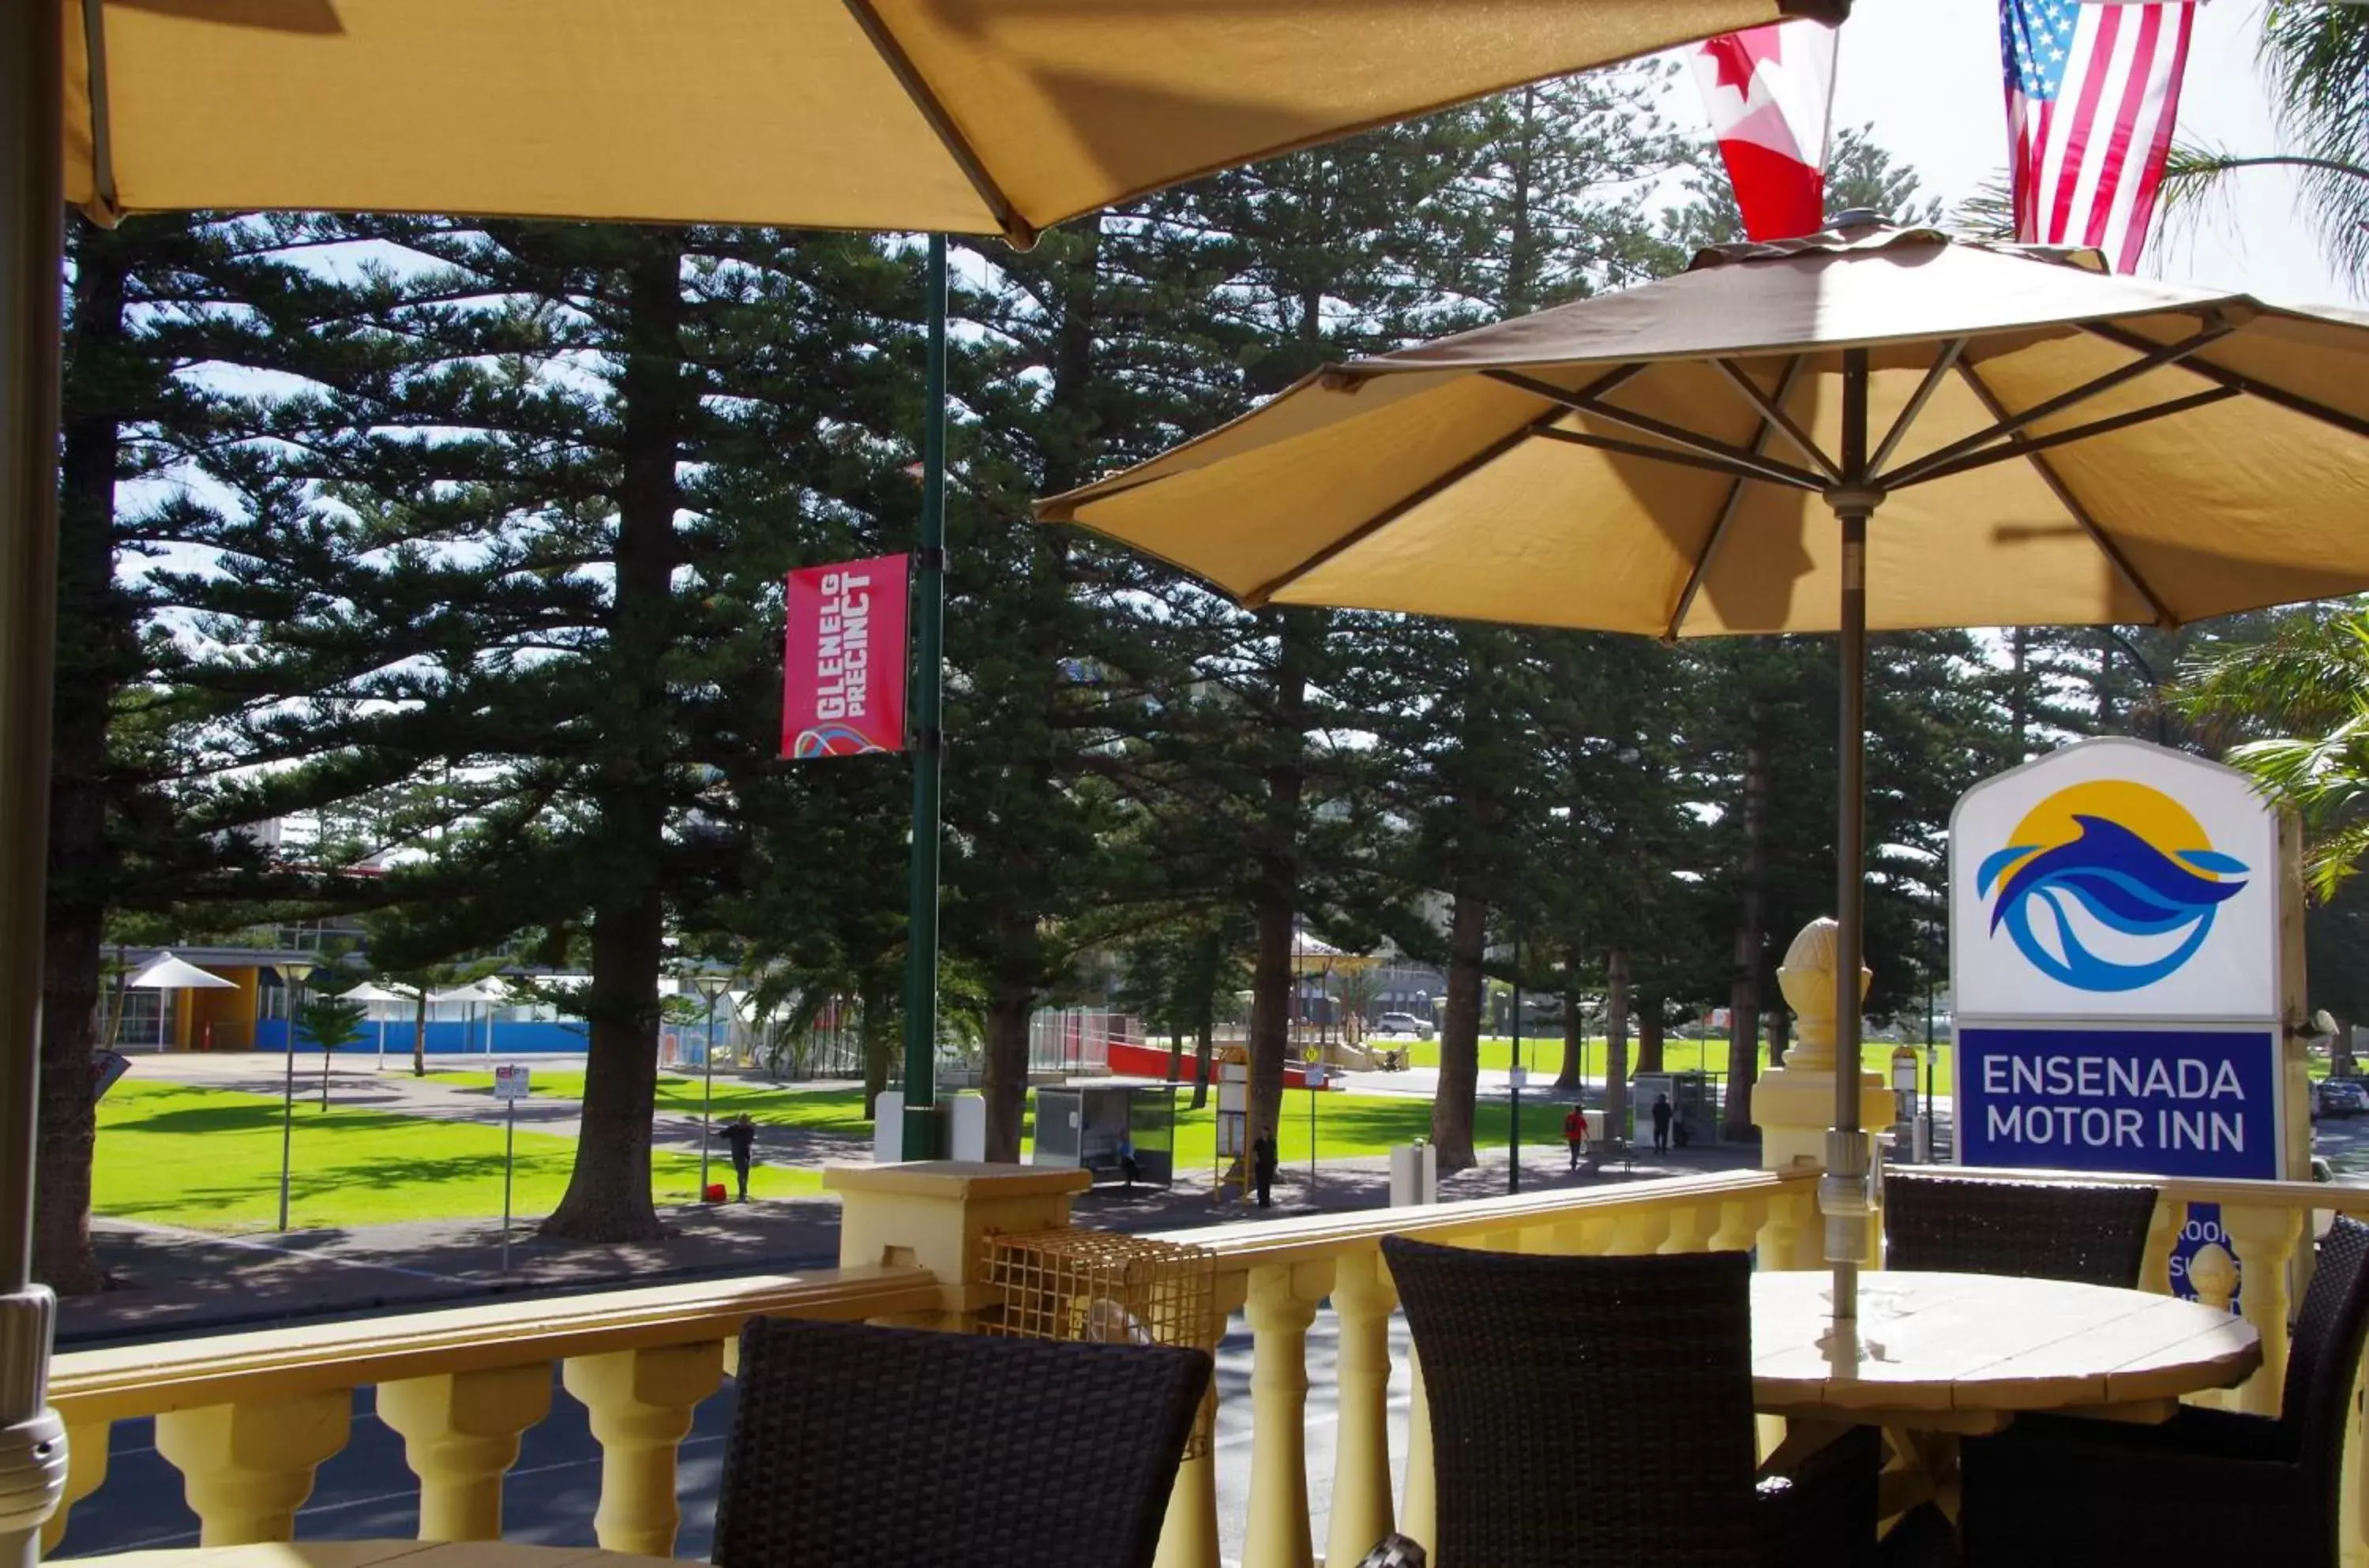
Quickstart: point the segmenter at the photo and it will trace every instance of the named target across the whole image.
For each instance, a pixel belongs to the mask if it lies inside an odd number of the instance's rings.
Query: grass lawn
[[[1725,1039],[1683,1040],[1672,1036],[1665,1041],[1665,1070],[1724,1071],[1728,1047]],[[1524,1056],[1534,1075],[1543,1072],[1550,1076],[1560,1070],[1564,1047],[1560,1036],[1525,1038]],[[1480,1042],[1480,1064],[1484,1069],[1503,1071],[1512,1064],[1512,1044],[1508,1038],[1483,1036]],[[1598,1037],[1586,1043],[1583,1070],[1593,1082],[1602,1083],[1608,1054],[1608,1041]],[[1427,1041],[1383,1043],[1409,1048],[1412,1066],[1430,1068],[1438,1066],[1439,1041],[1436,1038]],[[1868,1070],[1888,1074],[1893,1045],[1883,1043],[1863,1043],[1862,1057]],[[1951,1044],[1937,1041],[1934,1082],[1937,1093],[1948,1093],[1952,1059]],[[1636,1044],[1632,1036],[1630,1047],[1631,1071],[1635,1064]],[[1760,1070],[1768,1070],[1766,1047],[1760,1057]],[[1923,1047],[1917,1045],[1921,1069]]]
[[[99,1215],[223,1231],[269,1229],[276,1223],[281,1135],[281,1103],[274,1097],[133,1081],[118,1082],[99,1105],[93,1210]],[[325,1112],[299,1101],[293,1126],[291,1221],[296,1228],[342,1228],[414,1219],[498,1219],[502,1209],[503,1128],[338,1107]],[[573,1164],[572,1139],[522,1130],[517,1134],[514,1212],[538,1218],[557,1205]],[[697,1156],[661,1152],[654,1161],[654,1196],[662,1205],[694,1201]],[[785,1196],[819,1191],[818,1171],[760,1165],[751,1181],[752,1196]]]

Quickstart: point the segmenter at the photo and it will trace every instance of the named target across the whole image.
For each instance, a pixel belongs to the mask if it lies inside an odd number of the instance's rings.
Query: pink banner
[[[793,571],[787,578],[787,624],[782,755],[802,759],[903,750],[907,680],[908,556],[902,554]]]

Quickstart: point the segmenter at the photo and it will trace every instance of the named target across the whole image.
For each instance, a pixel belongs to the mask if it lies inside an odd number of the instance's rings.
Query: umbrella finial
[[[1786,1054],[1788,1068],[1831,1070],[1834,1066],[1837,1032],[1835,974],[1839,931],[1835,920],[1822,916],[1807,923],[1794,938],[1777,974],[1782,994],[1798,1019],[1795,1040]],[[1872,974],[1862,965],[1860,991],[1864,996]]]

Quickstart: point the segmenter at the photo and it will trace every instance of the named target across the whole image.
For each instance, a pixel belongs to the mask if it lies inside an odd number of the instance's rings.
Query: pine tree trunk
[[[1643,998],[1639,1001],[1636,1007],[1638,1042],[1636,1070],[1642,1073],[1657,1073],[1665,1070],[1665,1024],[1662,1003],[1657,998]]]
[[[1629,1016],[1631,1007],[1629,957],[1626,950],[1615,950],[1608,957],[1607,1025],[1608,1049],[1605,1121],[1617,1140],[1627,1138],[1630,1091]]]
[[[985,1158],[992,1162],[1017,1163],[1021,1156],[1022,1125],[1026,1095],[1031,1018],[1037,994],[1023,983],[1004,980],[993,990],[986,1012],[984,1049]]]
[[[1212,1069],[1214,1025],[1214,998],[1205,998],[1204,1007],[1196,1024],[1196,1070],[1189,1107],[1196,1110],[1203,1109],[1207,1103]]]
[[[681,238],[673,230],[648,229],[624,279],[630,300],[625,363],[618,381],[623,465],[607,654],[608,718],[594,787],[603,885],[593,909],[585,1096],[575,1162],[567,1191],[542,1229],[547,1235],[588,1242],[654,1241],[664,1236],[651,1199],[651,1127],[655,1105],[658,969],[664,958],[664,902],[660,866],[665,851],[671,746],[665,657],[671,644],[672,575],[681,555],[674,520],[681,499],[676,468],[692,407],[681,363]]]
[[[1789,1011],[1781,1003],[1767,1011],[1766,1021],[1771,1068],[1781,1066],[1790,1047],[1791,1017]]]
[[[1746,1140],[1752,1136],[1751,1092],[1758,1071],[1760,979],[1767,943],[1764,893],[1767,872],[1766,824],[1770,781],[1770,754],[1765,705],[1756,700],[1749,706],[1750,735],[1745,758],[1743,815],[1745,850],[1730,992],[1731,1029],[1726,1100],[1722,1132],[1729,1140]]]
[[[1445,1003],[1439,1040],[1439,1071],[1432,1118],[1432,1142],[1436,1146],[1438,1169],[1443,1174],[1470,1168],[1477,1162],[1474,1146],[1474,1121],[1488,905],[1476,890],[1460,887],[1454,896],[1450,913]]]
[[[1580,997],[1574,989],[1565,990],[1562,997],[1563,1014],[1563,1050],[1561,1068],[1551,1091],[1558,1095],[1575,1094],[1582,1089],[1585,1070],[1585,1024]]]
[[[900,1018],[887,1001],[892,978],[876,970],[868,973],[860,980],[862,1018],[860,1028],[863,1046],[864,1116],[867,1121],[875,1119],[876,1100],[887,1085],[888,1074],[901,1044]]]
[[[1268,757],[1265,771],[1265,794],[1256,843],[1254,905],[1255,953],[1249,1040],[1250,1115],[1245,1147],[1262,1132],[1278,1128],[1294,982],[1292,950],[1299,896],[1300,806],[1305,784],[1304,749],[1309,666],[1314,655],[1309,611],[1287,610],[1276,612],[1277,648]]]
[[[57,662],[53,705],[34,1220],[34,1276],[64,1296],[103,1289],[106,1276],[90,1242],[89,1214],[96,1142],[96,1018],[100,988],[107,891],[114,868],[105,824],[109,717],[123,682],[137,671],[136,643],[116,596],[113,527],[120,430],[113,406],[123,350],[126,291],[134,239],[77,225],[73,321],[59,504]]]

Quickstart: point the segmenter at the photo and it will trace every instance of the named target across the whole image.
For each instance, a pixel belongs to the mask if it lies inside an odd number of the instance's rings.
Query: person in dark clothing
[[[1657,1094],[1651,1112],[1654,1127],[1654,1141],[1655,1151],[1666,1151],[1669,1147],[1670,1129],[1674,1115],[1673,1108],[1666,1094]]]
[[[1271,1207],[1271,1185],[1279,1163],[1276,1146],[1271,1135],[1262,1132],[1253,1144],[1253,1175],[1258,1206],[1263,1208]]]
[[[757,1129],[750,1116],[744,1113],[725,1126],[723,1136],[728,1146],[738,1181],[738,1201],[746,1203],[750,1197],[748,1188]]]
[[[1127,1188],[1131,1190],[1139,1179],[1139,1167],[1131,1137],[1127,1132],[1122,1130],[1116,1150],[1116,1155]]]

